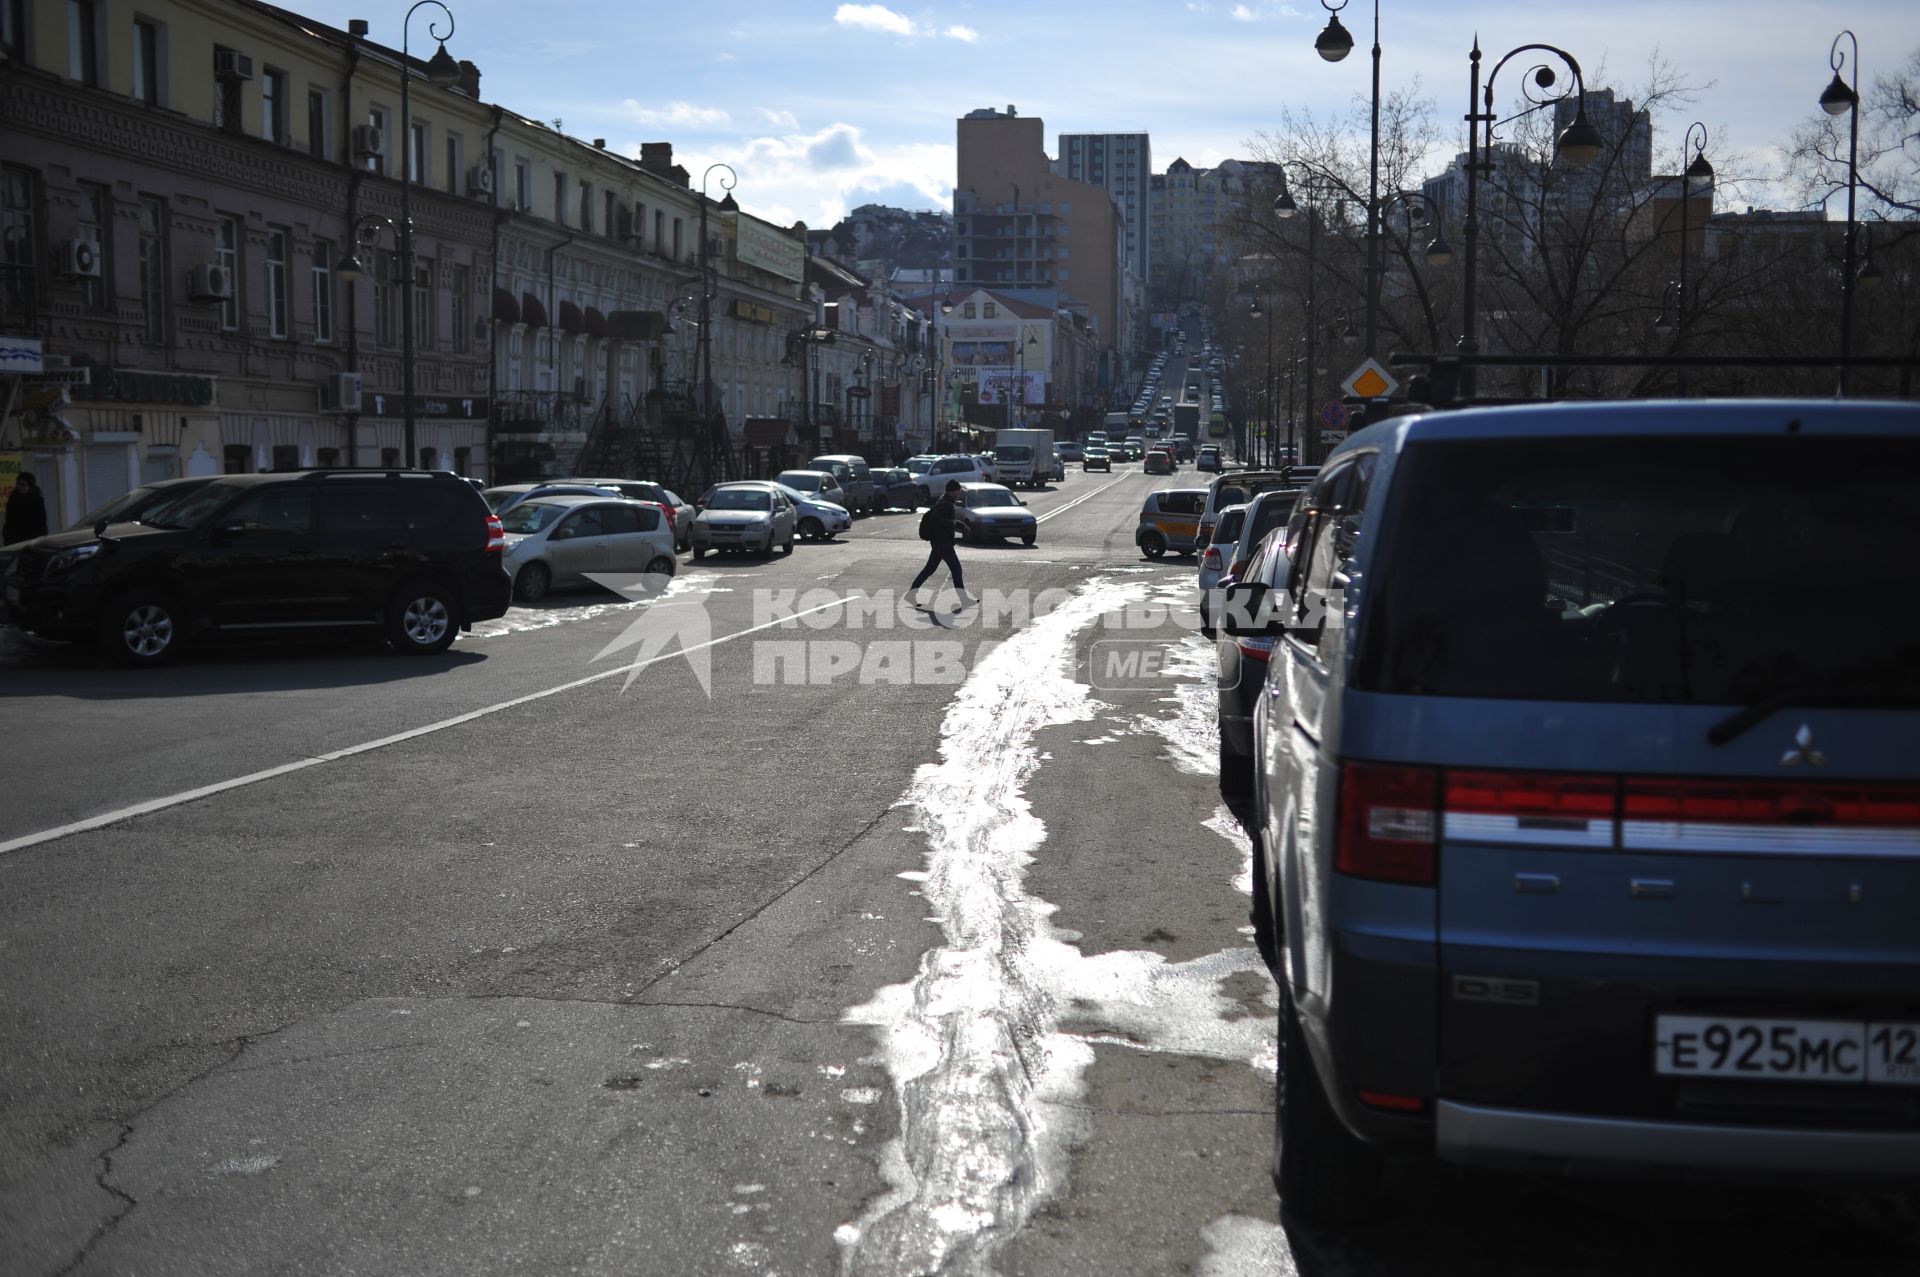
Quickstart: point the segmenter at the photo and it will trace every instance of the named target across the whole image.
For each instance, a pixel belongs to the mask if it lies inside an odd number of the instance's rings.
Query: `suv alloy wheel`
[[[458,605],[450,591],[436,583],[414,583],[396,591],[388,609],[387,627],[389,641],[396,650],[406,654],[431,654],[444,651],[453,643],[458,627]]]
[[[175,601],[164,593],[144,589],[120,596],[104,609],[100,637],[107,654],[120,664],[132,667],[152,667],[167,663],[176,657],[184,643],[181,614]]]

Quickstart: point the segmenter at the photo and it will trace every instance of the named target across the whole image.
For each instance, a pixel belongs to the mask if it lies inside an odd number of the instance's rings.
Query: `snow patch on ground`
[[[944,941],[923,956],[917,976],[846,1012],[845,1022],[873,1026],[901,1108],[901,1135],[887,1146],[881,1169],[891,1188],[841,1234],[848,1273],[989,1272],[994,1249],[1022,1228],[1035,1205],[1063,1188],[1070,1150],[1087,1132],[1083,1077],[1099,1043],[1238,1061],[1271,1073],[1276,1054],[1273,1024],[1222,992],[1231,978],[1264,969],[1251,948],[1235,948],[1178,964],[1148,950],[1085,955],[1050,921],[1054,906],[1025,892],[1025,870],[1047,834],[1025,799],[1024,786],[1041,761],[1032,743],[1041,728],[1088,721],[1112,707],[1095,701],[1071,673],[1075,640],[1105,613],[1145,599],[1148,583],[1095,578],[1058,609],[1016,634],[975,667],[946,716],[940,762],[922,767],[902,802],[929,840],[925,896],[940,920]],[[1210,720],[1193,729],[1191,709],[1176,688],[1176,728],[1150,727],[1211,758]],[[1182,650],[1182,670],[1197,671],[1200,652]]]

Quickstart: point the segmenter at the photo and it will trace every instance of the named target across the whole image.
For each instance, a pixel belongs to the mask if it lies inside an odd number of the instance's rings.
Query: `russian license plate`
[[[1671,1076],[1920,1086],[1920,1024],[1909,1022],[1779,1019],[1681,1015],[1656,1016],[1654,1064],[1656,1074]]]

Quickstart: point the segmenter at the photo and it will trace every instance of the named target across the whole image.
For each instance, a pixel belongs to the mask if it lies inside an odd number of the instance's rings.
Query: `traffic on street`
[[[1920,1274],[1920,243],[1920,57],[1906,8],[1863,0],[1844,19],[1791,5],[1728,41],[1723,16],[1560,6],[1490,17],[1463,4],[1186,5],[1177,15],[980,0],[946,11],[766,0],[667,14],[584,0],[527,18],[488,0],[100,3],[0,0],[0,1088],[0,1277],[615,1274],[883,1277],[1663,1277]]]

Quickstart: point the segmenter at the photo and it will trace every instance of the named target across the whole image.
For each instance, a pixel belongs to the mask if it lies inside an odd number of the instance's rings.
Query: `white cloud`
[[[949,207],[956,160],[954,146],[923,143],[871,144],[857,126],[839,121],[815,132],[759,136],[685,148],[676,160],[695,173],[718,159],[731,164],[739,174],[739,186],[734,194],[749,213],[784,226],[800,219],[815,227],[827,227],[845,216],[850,207],[870,201],[874,192],[885,191],[896,202],[912,191],[921,207]]]
[[[724,126],[731,122],[730,114],[723,108],[697,107],[684,101],[671,102],[662,108],[645,107],[632,98],[622,103],[626,117],[638,123],[651,126],[673,126],[687,128],[710,128]]]
[[[880,4],[864,4],[842,3],[835,11],[834,20],[837,25],[860,28],[905,37],[927,37],[940,36],[969,44],[976,43],[980,38],[977,29],[956,23],[943,29],[918,24],[911,18]]]
[[[915,27],[911,19],[880,4],[857,4],[845,3],[838,6],[834,15],[834,21],[840,25],[858,27],[906,36],[914,34]]]
[[[1237,4],[1231,12],[1231,16],[1236,20],[1244,22],[1254,22],[1259,20],[1259,16],[1245,4]]]
[[[761,107],[758,112],[768,123],[776,127],[794,129],[799,127],[798,120],[792,112],[784,110],[777,110]]]

